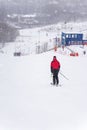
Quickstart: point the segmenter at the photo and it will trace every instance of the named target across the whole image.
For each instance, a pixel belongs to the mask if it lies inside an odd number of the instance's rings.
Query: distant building
[[[87,45],[87,40],[83,40],[83,45]]]
[[[69,45],[82,45],[83,43],[83,34],[81,33],[63,33],[62,31],[61,37],[62,45],[68,46]]]

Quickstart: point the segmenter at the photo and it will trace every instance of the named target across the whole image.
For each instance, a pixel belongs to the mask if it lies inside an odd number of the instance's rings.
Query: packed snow
[[[79,56],[74,57],[69,55],[70,51],[66,48],[63,50],[59,47],[56,52],[53,50],[49,51],[38,54],[36,54],[33,49],[34,54],[29,52],[27,55],[23,56],[14,56],[13,54],[15,50],[15,44],[10,43],[12,44],[7,45],[3,50],[4,53],[0,53],[0,130],[87,130],[87,102],[86,104],[87,96],[87,59],[87,54],[84,55],[83,52],[84,50],[87,51],[87,46],[81,47],[83,46],[70,46],[70,49],[73,49],[74,51],[78,51],[79,55]],[[50,64],[52,60],[54,55],[55,55],[60,62],[61,66],[60,72],[59,75],[59,81],[61,85],[61,87],[52,86],[50,83],[52,82],[52,76],[50,70]],[[25,35],[29,35],[29,30],[25,30],[21,30],[23,36],[24,31],[25,31]],[[42,39],[42,44],[45,39],[47,43],[47,39],[43,37],[44,36],[40,34],[41,36],[39,40]],[[37,37],[36,29],[34,30],[33,28],[33,35]],[[31,40],[34,46],[34,40],[36,41],[35,37],[31,37]],[[52,32],[50,36],[52,36],[48,38],[53,38],[56,34]],[[26,38],[21,40],[26,41],[20,44],[26,43],[25,44],[27,45],[28,43],[26,39]],[[29,48],[30,46],[30,41],[29,43]],[[32,30],[31,28],[30,31]],[[32,53],[32,48],[31,51]]]

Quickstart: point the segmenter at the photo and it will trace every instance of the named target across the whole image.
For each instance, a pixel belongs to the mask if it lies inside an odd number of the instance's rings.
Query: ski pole
[[[60,72],[60,73],[65,79],[69,80],[65,75]]]

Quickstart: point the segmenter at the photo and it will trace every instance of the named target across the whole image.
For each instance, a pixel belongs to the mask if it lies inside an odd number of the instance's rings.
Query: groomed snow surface
[[[52,25],[53,30],[46,28],[38,31],[37,29],[23,30],[20,31],[20,35],[16,41],[10,45],[8,45],[0,52],[0,130],[87,130],[87,46],[83,47],[79,46],[69,46],[69,48],[80,54],[76,57],[69,56],[70,50],[65,48],[64,51],[60,48],[58,48],[57,52],[51,51],[40,54],[35,54],[36,44],[40,41],[39,43],[47,42],[49,45],[54,44],[53,37],[60,36],[61,32],[81,32],[86,29],[87,23],[83,24],[75,24],[71,23],[71,24],[62,25],[57,27]],[[52,60],[54,55],[56,55],[57,59],[60,61],[61,65],[59,76],[59,81],[62,86],[57,87],[50,84],[52,82],[52,78],[50,70],[50,63]],[[23,52],[28,55],[22,56],[17,57],[12,55],[16,49]],[[85,56],[83,53],[84,49],[86,52]],[[85,35],[87,36],[86,31],[84,31]],[[66,76],[69,80],[65,79]],[[65,77],[60,74],[62,73]],[[3,55],[1,52],[4,52]]]
[[[87,55],[84,56],[72,57],[65,55],[61,55],[60,53],[52,51],[50,51],[45,53],[39,54],[33,54],[25,56],[17,57],[12,56],[4,54],[0,54],[0,130],[87,130]],[[60,68],[61,73],[65,75],[69,80],[65,79],[60,73],[59,76],[60,84],[63,86],[59,87],[53,86],[50,84],[52,81],[52,79],[50,71],[50,63],[53,58],[54,55],[56,55],[61,64],[61,70]]]

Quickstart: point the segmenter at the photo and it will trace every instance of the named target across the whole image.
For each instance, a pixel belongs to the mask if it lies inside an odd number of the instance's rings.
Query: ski
[[[63,86],[60,84],[56,85],[55,83],[55,86],[52,82],[51,84],[52,86],[61,87]]]

